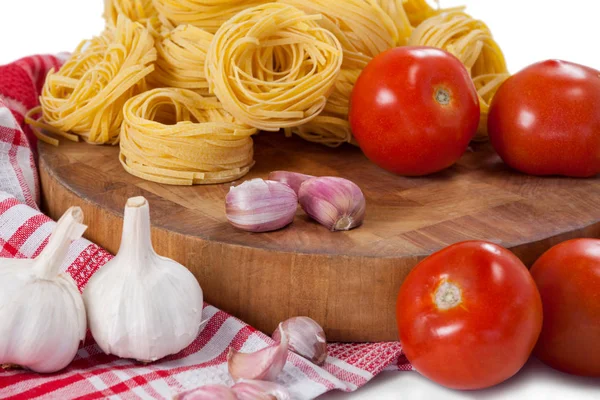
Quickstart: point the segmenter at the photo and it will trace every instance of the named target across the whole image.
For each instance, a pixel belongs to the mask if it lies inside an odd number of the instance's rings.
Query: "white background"
[[[496,39],[504,50],[511,72],[515,72],[532,63],[550,58],[557,58],[580,63],[600,69],[599,0],[458,0],[441,0],[442,6],[467,5],[469,12],[476,17],[484,20],[492,30]],[[99,33],[103,29],[102,10],[102,0],[0,0],[0,65],[32,53],[54,53],[73,50],[80,40]],[[382,374],[364,388],[353,394],[336,393],[323,396],[323,400],[404,399],[413,400],[458,399],[481,400],[512,399],[544,400],[561,399],[600,399],[600,379],[587,379],[568,376],[549,369],[536,360],[531,360],[520,374],[507,382],[489,390],[465,393],[454,392],[437,386],[415,373],[399,372]]]

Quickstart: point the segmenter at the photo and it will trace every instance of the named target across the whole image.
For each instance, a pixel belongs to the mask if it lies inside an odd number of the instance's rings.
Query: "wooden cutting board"
[[[311,220],[300,210],[294,223],[286,229],[274,233],[255,234],[239,231],[228,224],[224,212],[224,199],[231,184],[189,187],[168,186],[144,181],[125,173],[118,160],[118,148],[63,141],[58,148],[43,144],[39,146],[42,188],[46,210],[52,218],[58,218],[70,205],[82,206],[88,226],[87,237],[115,253],[119,248],[123,208],[128,197],[144,195],[150,202],[154,244],[158,253],[170,257],[187,266],[200,281],[207,301],[270,334],[279,322],[292,316],[308,315],[323,325],[330,341],[396,341],[395,306],[397,292],[406,275],[424,257],[450,244],[469,239],[486,239],[510,248],[529,265],[550,246],[566,239],[585,236],[600,237],[600,179],[536,178],[508,170],[486,144],[474,147],[450,170],[425,178],[403,178],[387,173],[369,162],[358,149],[350,146],[332,149],[275,134],[261,134],[255,138],[256,167],[243,179],[266,178],[271,170],[288,170],[317,175],[341,176],[356,181],[367,197],[367,216],[363,227],[352,231],[332,233]]]

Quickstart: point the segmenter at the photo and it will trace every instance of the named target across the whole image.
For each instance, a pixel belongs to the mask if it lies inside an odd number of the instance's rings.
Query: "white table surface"
[[[600,69],[600,51],[598,27],[600,1],[596,0],[457,0],[441,0],[442,6],[467,5],[471,14],[485,21],[504,50],[511,72],[515,72],[532,63],[550,58],[557,58],[580,63]],[[451,400],[542,399],[547,400],[562,399],[600,400],[600,379],[580,378],[566,375],[550,369],[533,358],[518,375],[503,384],[488,390],[462,393],[445,389],[427,380],[415,372],[386,372],[375,378],[372,382],[353,394],[334,393],[321,396],[323,400],[345,400],[390,399],[425,400],[446,399]],[[40,53],[54,53],[72,50],[83,39],[99,33],[103,29],[102,10],[102,0],[0,0],[0,65],[29,54]]]

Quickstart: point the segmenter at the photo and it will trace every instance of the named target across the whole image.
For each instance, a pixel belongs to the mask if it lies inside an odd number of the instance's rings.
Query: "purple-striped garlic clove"
[[[323,328],[315,321],[308,317],[294,317],[284,321],[281,325],[283,330],[288,338],[288,342],[289,350],[307,359],[317,365],[323,365],[327,357],[327,343],[325,334]],[[280,340],[280,331],[279,329],[272,333],[272,338],[276,341]]]
[[[364,219],[366,208],[366,202],[363,194],[360,188],[354,183],[346,179],[335,177],[320,177],[307,180],[301,186],[299,192],[299,201],[302,208],[309,216],[332,231],[346,231],[352,229],[361,225]]]
[[[297,195],[291,187],[281,182],[258,179],[254,179],[231,188],[226,197],[226,212],[227,218],[232,225],[240,229],[251,232],[265,232],[278,230],[290,224],[293,220],[297,211],[298,201]]]
[[[284,368],[287,359],[288,351],[288,339],[280,323],[281,339],[279,342],[253,353],[242,353],[230,348],[227,358],[228,362],[228,370],[234,381],[237,382],[243,379],[248,380],[255,380],[274,381]]]

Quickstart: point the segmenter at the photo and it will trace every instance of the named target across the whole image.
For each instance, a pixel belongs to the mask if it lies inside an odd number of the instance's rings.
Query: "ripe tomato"
[[[563,61],[549,60],[531,66],[511,77],[500,87],[492,102],[488,122],[488,129],[491,143],[506,164],[524,173],[535,175],[562,175],[574,177],[589,177],[600,173],[600,72],[591,68]]]
[[[471,241],[453,245],[434,254],[424,260],[411,271],[400,289],[397,305],[397,320],[401,343],[409,360],[421,374],[440,384],[453,389],[469,390],[485,388],[501,383],[518,372],[528,359],[535,345],[542,326],[542,306],[540,296],[530,273],[520,260],[508,250],[489,242]]]
[[[349,117],[353,134],[365,155],[379,166],[394,173],[411,176],[425,175],[439,171],[451,166],[462,156],[476,132],[480,116],[479,102],[476,90],[465,67],[458,59],[443,50],[424,47],[399,47],[385,52],[374,58],[362,72],[353,89]]]
[[[541,294],[544,312],[543,328],[535,352],[536,356],[552,367],[571,374],[600,377],[600,239],[576,239],[559,244],[545,253],[533,266],[531,272]]]

